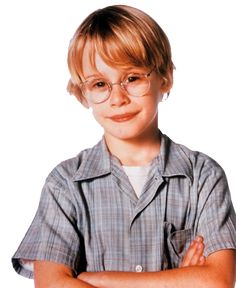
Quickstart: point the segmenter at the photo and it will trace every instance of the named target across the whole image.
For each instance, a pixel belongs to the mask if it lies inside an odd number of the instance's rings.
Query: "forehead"
[[[81,69],[83,77],[86,78],[92,74],[97,73],[102,73],[103,70],[107,68],[109,69],[109,67],[104,61],[101,57],[96,50],[94,46],[91,42],[87,42],[84,47],[82,55],[82,59],[81,63],[82,65]]]
[[[147,67],[135,65],[128,59],[124,60],[115,61],[106,57],[106,59],[99,53],[95,45],[88,41],[87,42],[84,47],[82,55],[81,64],[82,65],[81,70],[83,78],[86,78],[92,75],[101,74],[107,76],[118,74],[131,73],[135,68],[135,72],[140,72],[140,73],[144,72],[143,70]]]

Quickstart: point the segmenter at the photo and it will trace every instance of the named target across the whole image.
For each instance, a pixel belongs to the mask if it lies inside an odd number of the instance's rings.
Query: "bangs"
[[[118,67],[124,69],[128,67],[149,67],[155,64],[154,57],[150,56],[142,41],[137,41],[139,35],[135,35],[129,31],[124,31],[123,34],[120,30],[117,34],[113,33],[106,35],[93,35],[93,37],[90,36],[85,39],[78,41],[76,46],[73,47],[73,61],[75,68],[76,73],[81,76],[83,76],[82,58],[85,46],[89,48],[88,54],[89,52],[90,63],[92,67],[96,70],[96,66],[95,59],[97,53],[108,66]],[[86,46],[87,42],[90,45]]]
[[[124,29],[124,31],[116,31],[117,33],[108,34],[105,39],[99,35],[94,39],[92,40],[94,48],[93,50],[97,52],[101,57],[104,61],[104,62],[110,66],[125,67],[129,66],[142,67],[149,67],[153,62],[149,54],[144,45],[144,41],[140,39],[140,35],[136,35],[137,33],[129,31]],[[94,52],[90,55],[94,58]]]
[[[136,67],[146,67],[155,66],[163,76],[172,65],[170,46],[167,38],[165,34],[158,24],[151,18],[144,13],[134,8],[123,6],[111,6],[104,9],[98,10],[91,14],[85,20],[80,26],[76,32],[70,46],[68,56],[68,62],[73,82],[78,83],[82,81],[83,72],[82,61],[84,49],[88,47],[89,51],[90,63],[95,70],[96,68],[95,57],[97,53],[109,67],[118,67],[124,69],[131,66]],[[89,43],[86,47],[84,46]]]

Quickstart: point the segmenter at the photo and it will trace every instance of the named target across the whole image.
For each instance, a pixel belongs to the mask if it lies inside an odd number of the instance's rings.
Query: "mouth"
[[[135,117],[138,114],[136,113],[127,113],[123,114],[120,114],[109,117],[109,119],[115,122],[123,122],[128,121]]]

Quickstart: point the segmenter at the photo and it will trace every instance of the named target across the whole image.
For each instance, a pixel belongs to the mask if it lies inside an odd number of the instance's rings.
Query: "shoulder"
[[[182,144],[179,144],[170,139],[168,136],[164,135],[163,136],[165,140],[169,156],[170,155],[171,155],[171,159],[175,159],[175,161],[179,163],[184,163],[181,165],[186,165],[191,172],[193,173],[193,177],[199,176],[203,177],[209,175],[213,176],[220,175],[225,175],[224,171],[220,164],[214,159],[208,155],[202,152],[193,150],[189,148]]]
[[[68,182],[73,182],[73,180],[78,171],[82,169],[83,170],[86,165],[89,161],[93,161],[97,160],[95,159],[97,154],[102,154],[98,152],[103,149],[102,148],[102,141],[98,143],[93,147],[85,149],[79,152],[76,156],[69,159],[67,159],[59,163],[49,174],[47,178],[46,182],[50,182],[51,181],[59,183],[62,185],[67,185],[68,187]]]
[[[181,144],[177,144],[187,156],[193,165],[193,167],[200,168],[200,169],[204,167],[208,169],[211,169],[222,170],[222,168],[218,162],[210,156],[204,153],[204,152],[192,150],[185,146]]]

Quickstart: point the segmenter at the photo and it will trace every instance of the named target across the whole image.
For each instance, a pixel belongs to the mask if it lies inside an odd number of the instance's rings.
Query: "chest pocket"
[[[195,234],[194,225],[196,214],[196,205],[197,201],[196,196],[193,192],[192,188],[189,181],[186,177],[176,177],[167,182],[166,189],[165,202],[165,208],[163,220],[164,243],[163,252],[164,252],[163,259],[163,269],[177,268],[190,245],[191,241],[195,238]]]
[[[188,229],[180,230],[175,231],[174,225],[170,223],[166,222],[164,224],[164,254],[163,269],[170,269],[179,267],[179,265],[189,246],[194,237],[192,229]]]

